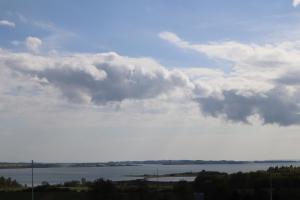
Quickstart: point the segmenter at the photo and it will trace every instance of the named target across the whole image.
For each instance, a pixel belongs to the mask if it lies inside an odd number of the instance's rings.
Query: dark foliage
[[[18,182],[17,184],[16,180],[11,180],[13,179],[9,178],[0,177],[0,190],[13,189],[20,188],[22,187]]]
[[[93,182],[89,184],[90,189],[89,194],[89,199],[96,199],[111,200],[118,199],[118,191],[115,185],[110,180],[98,179]]]
[[[62,185],[50,185],[46,182],[35,189],[37,199],[42,200],[56,199],[57,200],[63,199],[84,200],[176,200],[190,200],[194,199],[194,193],[203,193],[206,200],[263,200],[270,199],[271,192],[272,190],[273,200],[296,200],[300,199],[300,167],[291,167],[270,168],[266,171],[262,171],[243,173],[242,172],[230,174],[217,172],[209,172],[203,171],[199,173],[194,182],[188,182],[184,181],[163,183],[153,182],[142,180],[114,182],[102,179],[98,179],[92,182],[84,180],[67,182]],[[0,192],[0,199],[9,199],[13,200],[18,199],[29,200],[31,192],[30,188],[16,191],[8,190],[5,192]],[[22,187],[17,183],[9,179],[0,178],[1,188]]]

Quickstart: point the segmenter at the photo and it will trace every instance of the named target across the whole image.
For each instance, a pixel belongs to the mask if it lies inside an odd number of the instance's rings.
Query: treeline
[[[231,174],[215,172],[206,172],[204,171],[198,174],[193,184],[194,190],[198,192],[203,192],[205,195],[205,199],[212,200],[218,199],[229,200],[247,200],[251,200],[270,199],[271,194],[273,199],[274,200],[280,199],[284,200],[295,199],[300,199],[300,168],[291,166],[289,167],[280,167],[270,168],[266,171],[262,171],[243,173],[242,172]]]
[[[0,177],[0,191],[12,189],[22,188],[22,185],[17,182],[16,180],[11,180],[13,179],[9,178]]]
[[[13,169],[28,168],[32,168],[32,164],[30,163],[6,163],[0,162],[0,169]],[[61,167],[65,166],[65,165],[57,163],[34,163],[33,167],[36,168],[48,168]]]
[[[83,200],[174,200],[193,200],[195,194],[200,193],[204,194],[204,200],[263,200],[270,199],[271,195],[274,200],[296,200],[300,199],[300,167],[291,167],[270,168],[266,171],[262,171],[243,173],[242,172],[230,174],[217,172],[211,172],[203,171],[199,173],[193,182],[180,181],[178,182],[153,182],[145,180],[124,181],[114,182],[108,180],[98,179],[94,181],[88,181],[84,179],[80,181],[70,181],[63,184],[55,185],[51,185],[46,182],[39,186],[34,188],[37,199],[54,199],[58,200],[62,199]],[[0,193],[0,199],[30,199],[30,188],[25,188],[21,191],[8,193]],[[11,183],[15,181],[9,179],[5,179],[7,183]]]

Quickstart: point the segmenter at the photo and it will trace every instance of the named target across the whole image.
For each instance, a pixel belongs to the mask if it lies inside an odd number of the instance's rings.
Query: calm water
[[[85,178],[88,180],[93,180],[97,178],[102,178],[109,179],[114,181],[123,180],[127,180],[138,179],[135,177],[130,177],[133,175],[156,174],[157,169],[159,174],[164,174],[186,172],[198,172],[202,170],[211,171],[216,171],[223,172],[232,173],[240,171],[245,172],[251,171],[264,170],[272,166],[287,166],[291,165],[296,166],[300,166],[300,162],[298,163],[261,163],[239,164],[214,164],[192,165],[144,165],[136,166],[114,167],[93,167],[71,168],[44,168],[34,169],[35,173],[35,184],[41,184],[42,181],[46,181],[52,184],[62,183],[66,181],[76,180],[80,180],[81,178]],[[31,169],[0,169],[0,176],[9,177],[16,179],[19,183],[31,185]],[[171,181],[186,180],[191,181],[195,178],[191,177],[165,177],[157,179],[160,181]],[[152,180],[157,180],[156,178]]]

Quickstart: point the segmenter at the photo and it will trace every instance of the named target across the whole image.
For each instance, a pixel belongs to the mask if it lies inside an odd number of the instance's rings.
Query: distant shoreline
[[[185,172],[181,173],[175,173],[167,174],[153,175],[149,174],[139,175],[126,175],[129,177],[134,177],[146,179],[160,178],[173,177],[195,177],[201,172]]]
[[[296,163],[300,162],[300,161],[294,160],[275,160],[253,161],[243,161],[221,160],[216,161],[206,160],[148,160],[146,161],[125,161],[113,162],[109,162],[81,163],[36,163],[34,164],[34,168],[52,168],[71,167],[69,168],[76,167],[123,167],[134,166],[154,164],[161,165],[194,165],[217,164],[238,164],[261,163]],[[31,163],[22,163],[4,162],[0,162],[0,169],[17,169],[32,168]]]

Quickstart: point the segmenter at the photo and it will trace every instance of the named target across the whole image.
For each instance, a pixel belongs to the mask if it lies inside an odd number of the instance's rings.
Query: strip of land
[[[214,164],[238,164],[261,163],[292,163],[290,164],[296,163],[300,163],[300,161],[292,160],[276,160],[254,161],[244,161],[222,160],[215,161],[209,160],[148,160],[146,161],[125,161],[107,162],[103,162],[81,163],[39,163],[41,162],[34,163],[34,168],[48,168],[71,167],[112,167],[133,166],[150,164],[167,165],[193,165]],[[0,162],[0,169],[5,169],[28,168],[32,168],[31,163],[21,162],[16,163],[6,162]]]

